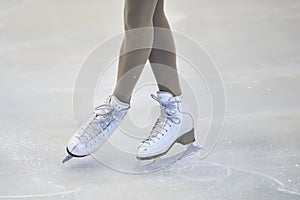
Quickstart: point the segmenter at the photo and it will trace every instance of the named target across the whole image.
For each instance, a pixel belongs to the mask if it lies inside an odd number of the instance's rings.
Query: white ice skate
[[[112,134],[115,131],[126,114],[127,110],[131,107],[129,104],[121,102],[112,94],[106,103],[95,108],[93,115],[90,118],[71,138],[66,149],[68,154],[68,155],[63,161],[63,163],[69,160],[73,157],[83,157],[91,154],[99,149]]]
[[[137,159],[142,160],[146,160],[153,159],[166,154],[175,143],[179,143],[183,145],[191,144],[195,141],[194,132],[194,126],[193,119],[190,113],[186,112],[181,99],[181,96],[174,96],[167,92],[157,92],[157,96],[151,95],[160,105],[161,112],[159,117],[156,122],[150,134],[150,136],[139,145],[137,153]],[[187,155],[187,154],[200,149],[200,147],[190,146],[192,147],[186,151],[177,155],[176,160],[178,160]]]

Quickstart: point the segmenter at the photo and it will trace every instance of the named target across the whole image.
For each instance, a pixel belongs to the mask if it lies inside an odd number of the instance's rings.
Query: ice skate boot
[[[66,149],[68,154],[68,155],[63,161],[63,163],[72,158],[73,157],[83,157],[88,155],[98,150],[105,142],[117,128],[124,117],[127,111],[130,107],[130,105],[126,103],[119,101],[113,94],[106,103],[95,108],[93,115],[89,119],[71,138]]]
[[[146,160],[155,158],[160,156],[166,154],[175,143],[179,143],[185,145],[195,142],[194,131],[194,126],[193,119],[190,113],[186,112],[183,108],[183,104],[180,96],[174,96],[167,92],[157,92],[157,96],[151,95],[160,105],[161,113],[160,111],[160,116],[157,120],[148,138],[141,143],[138,148],[137,155],[137,159],[142,160]]]

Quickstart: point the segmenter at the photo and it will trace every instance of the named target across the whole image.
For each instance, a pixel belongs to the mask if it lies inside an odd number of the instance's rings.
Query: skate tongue
[[[116,96],[112,95],[110,101],[110,103],[114,109],[118,111],[125,110],[129,109],[130,105],[126,103],[120,101]]]
[[[163,102],[167,102],[169,99],[173,97],[173,95],[171,93],[162,91],[158,91],[157,94],[157,98],[158,96],[159,101]]]

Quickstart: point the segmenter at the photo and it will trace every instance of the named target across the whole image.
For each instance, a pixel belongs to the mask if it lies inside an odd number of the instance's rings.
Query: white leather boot
[[[137,159],[143,160],[156,158],[167,153],[169,150],[176,142],[185,145],[189,144],[195,141],[194,132],[194,125],[192,117],[190,113],[185,112],[181,98],[181,96],[174,96],[167,92],[157,92],[157,96],[151,95],[160,105],[161,112],[159,117],[156,122],[148,138],[141,143],[138,148],[137,155]]]
[[[113,95],[109,98],[108,102],[95,108],[93,115],[90,118],[71,138],[66,149],[69,155],[65,159],[63,162],[65,162],[73,157],[83,157],[88,155],[98,150],[105,142],[117,128],[124,117],[127,111],[130,107],[130,105],[126,103],[120,101]]]

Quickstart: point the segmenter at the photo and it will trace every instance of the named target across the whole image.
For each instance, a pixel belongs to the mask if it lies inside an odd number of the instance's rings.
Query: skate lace
[[[182,102],[171,97],[167,102],[162,102],[158,97],[152,94],[150,96],[160,104],[161,111],[161,115],[160,116],[155,123],[148,138],[144,141],[143,140],[143,144],[146,144],[151,145],[157,142],[157,140],[160,140],[160,136],[164,136],[164,134],[168,131],[167,126],[171,127],[171,123],[178,124],[180,124],[181,120],[176,115],[178,111],[176,102],[177,103]]]
[[[98,142],[94,139],[102,132],[103,133],[106,129],[108,133],[109,131],[110,125],[114,123],[120,118],[122,117],[121,115],[121,111],[116,111],[113,106],[108,103],[108,101],[106,101],[106,103],[95,108],[94,110],[94,114],[88,121],[85,126],[84,126],[80,128],[81,132],[77,137],[80,140],[87,146],[89,144],[96,143]]]

